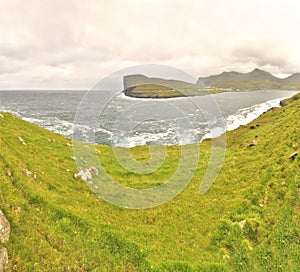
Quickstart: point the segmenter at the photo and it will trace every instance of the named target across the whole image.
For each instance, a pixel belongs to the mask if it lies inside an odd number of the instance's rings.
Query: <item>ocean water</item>
[[[279,107],[279,101],[296,93],[292,91],[268,90],[261,91],[231,92],[187,98],[161,99],[137,99],[127,97],[120,93],[97,91],[0,91],[0,111],[10,112],[28,121],[64,136],[84,141],[116,146],[131,147],[139,145],[178,145],[199,142],[205,138],[217,136],[227,130],[232,130],[255,119],[264,112],[273,107]]]

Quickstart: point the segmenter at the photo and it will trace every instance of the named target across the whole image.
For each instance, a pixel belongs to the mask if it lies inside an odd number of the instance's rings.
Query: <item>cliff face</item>
[[[126,89],[134,87],[141,84],[146,84],[149,80],[150,79],[143,75],[127,75],[129,76],[124,76],[123,81],[124,88],[126,91]]]

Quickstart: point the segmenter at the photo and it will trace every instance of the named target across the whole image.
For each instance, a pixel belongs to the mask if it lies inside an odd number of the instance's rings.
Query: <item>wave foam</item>
[[[228,116],[226,119],[226,127],[227,131],[230,131],[235,129],[242,125],[245,125],[256,119],[262,114],[268,110],[274,107],[279,107],[280,105],[280,101],[283,99],[279,98],[281,99],[276,99],[268,101],[264,103],[253,105],[253,106],[240,109],[236,114]]]
[[[181,145],[199,142],[207,138],[213,138],[225,133],[224,128],[221,128],[217,120],[213,120],[209,121],[209,125],[205,122],[197,121],[197,128],[187,130],[182,127],[165,128],[157,132],[147,130],[141,131],[137,131],[130,135],[124,134],[104,128],[99,124],[97,128],[93,129],[87,126],[83,126],[75,125],[74,122],[67,121],[54,117],[50,117],[43,119],[22,116],[23,114],[13,111],[1,108],[1,111],[5,111],[20,117],[25,120],[67,137],[75,137],[74,134],[78,135],[78,140],[87,141],[87,142],[92,140],[91,135],[96,138],[96,142],[114,145],[112,146],[131,147],[145,145],[156,145],[160,144],[167,145]],[[248,107],[240,109],[234,114],[230,115],[225,118],[226,126],[226,131],[230,131],[235,129],[242,125],[245,125],[259,117],[262,114],[271,108],[280,106],[280,101],[285,98],[278,98],[280,99],[275,99]],[[126,99],[135,100],[139,98],[129,98],[122,93],[119,95],[126,98]],[[177,98],[181,100],[185,98]],[[77,133],[73,133],[75,129]]]

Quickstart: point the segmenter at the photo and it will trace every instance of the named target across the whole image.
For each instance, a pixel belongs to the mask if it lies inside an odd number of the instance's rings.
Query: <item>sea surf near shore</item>
[[[121,93],[117,94],[113,99],[107,99],[112,95],[105,92],[93,92],[96,98],[90,107],[95,109],[94,114],[99,114],[96,127],[90,128],[88,120],[85,125],[76,126],[80,131],[80,140],[87,141],[86,135],[93,129],[96,143],[114,146],[129,147],[144,145],[179,145],[200,142],[204,139],[214,137],[226,130],[232,130],[253,120],[272,107],[279,107],[280,101],[293,95],[298,92],[275,90],[271,91],[261,90],[246,92],[229,92],[189,98],[160,99],[158,100],[140,99],[128,97]],[[0,110],[12,113],[25,120],[67,137],[72,137],[75,125],[74,120],[78,105],[88,92],[82,91],[0,91]],[[214,116],[215,106],[222,116]],[[176,115],[172,108],[179,109],[181,113]],[[99,108],[103,107],[103,111],[99,113]],[[123,122],[117,127],[116,122]],[[188,127],[186,121],[190,122]]]

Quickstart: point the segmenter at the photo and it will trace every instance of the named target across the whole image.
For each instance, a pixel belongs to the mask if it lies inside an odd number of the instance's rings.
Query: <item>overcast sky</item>
[[[300,0],[143,0],[88,0],[84,1],[70,0],[0,0],[0,89],[88,89],[105,76],[118,70],[134,65],[152,63],[169,65],[183,70],[196,77],[209,75],[232,70],[247,72],[257,67],[264,69],[274,74],[288,74],[300,71]]]

